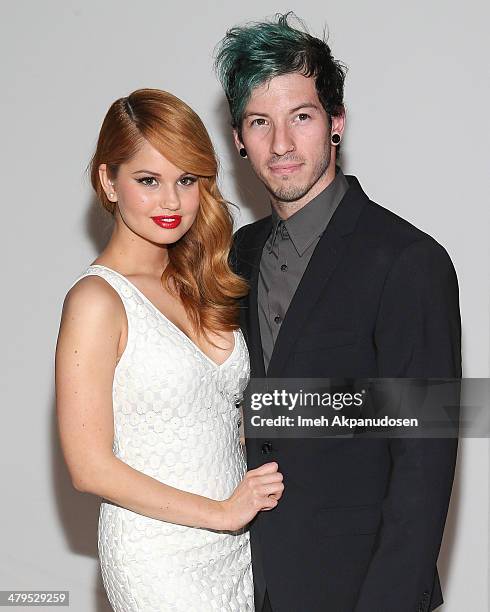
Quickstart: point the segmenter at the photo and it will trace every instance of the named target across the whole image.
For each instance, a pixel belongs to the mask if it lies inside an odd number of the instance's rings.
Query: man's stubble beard
[[[307,184],[299,185],[290,184],[290,177],[286,176],[282,178],[284,185],[277,188],[269,184],[265,176],[252,164],[255,173],[278,204],[294,204],[299,200],[306,196],[308,193],[326,173],[329,167],[331,159],[330,150],[330,143],[326,143],[324,154],[317,162],[311,179]]]

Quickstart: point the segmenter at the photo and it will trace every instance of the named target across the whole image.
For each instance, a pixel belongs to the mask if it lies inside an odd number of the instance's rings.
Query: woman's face
[[[176,242],[188,231],[195,219],[199,208],[199,194],[198,177],[184,172],[169,161],[145,140],[137,154],[129,161],[120,165],[117,177],[112,179],[108,176],[105,164],[100,165],[99,172],[103,187],[110,201],[117,202],[116,219],[120,213],[120,219],[129,229],[143,238],[162,245]]]

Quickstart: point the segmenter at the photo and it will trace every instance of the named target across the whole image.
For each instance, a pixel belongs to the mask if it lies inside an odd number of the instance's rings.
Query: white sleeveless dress
[[[237,405],[248,382],[250,371],[247,346],[240,330],[234,332],[234,349],[226,361],[219,365],[209,358],[176,326],[169,320],[125,277],[103,265],[91,265],[73,284],[85,276],[96,275],[106,280],[119,295],[124,305],[128,322],[128,344],[116,367],[113,384],[114,439],[113,450],[116,457],[138,470],[168,485],[217,500],[229,498],[247,470],[244,455],[239,440],[239,410]],[[110,602],[115,612],[153,612],[174,611],[197,612],[244,612],[254,609],[252,573],[248,530],[232,533],[178,525],[150,518],[104,500],[100,506],[98,544],[102,578]]]

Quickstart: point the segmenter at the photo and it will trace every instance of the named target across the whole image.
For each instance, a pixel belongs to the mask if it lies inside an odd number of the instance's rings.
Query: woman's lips
[[[157,216],[151,217],[154,222],[159,226],[165,229],[172,229],[177,227],[181,222],[182,217],[179,215],[171,215],[169,216]]]

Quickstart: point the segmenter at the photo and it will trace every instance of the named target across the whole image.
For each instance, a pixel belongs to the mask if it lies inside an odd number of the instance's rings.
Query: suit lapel
[[[354,231],[361,209],[368,200],[355,177],[348,176],[350,187],[343,198],[315,249],[291,302],[286,314],[274,346],[267,373],[267,377],[276,378],[280,377],[284,366],[291,353],[299,333],[325,288],[332,274],[344,255],[348,242],[348,236]],[[257,311],[257,293],[249,296],[251,305],[255,302],[255,311]],[[260,342],[260,333],[257,337],[251,338],[252,346]]]
[[[263,248],[272,228],[272,224],[271,217],[266,217],[264,221],[257,229],[248,247],[241,252],[242,263],[249,267],[250,271],[248,278],[250,288],[249,293],[246,299],[247,303],[247,307],[245,317],[245,325],[247,332],[248,347],[250,356],[251,366],[251,375],[255,377],[262,378],[266,376],[264,364],[260,331],[258,312],[258,283],[260,264]]]

